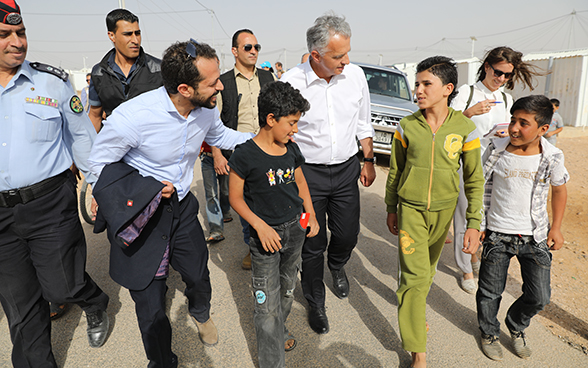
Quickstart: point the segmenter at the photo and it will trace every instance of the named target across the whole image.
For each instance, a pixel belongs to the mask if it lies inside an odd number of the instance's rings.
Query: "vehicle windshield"
[[[362,67],[367,78],[370,93],[394,97],[404,99],[410,101],[411,92],[406,83],[406,81],[403,75],[378,69],[374,69],[367,67]]]

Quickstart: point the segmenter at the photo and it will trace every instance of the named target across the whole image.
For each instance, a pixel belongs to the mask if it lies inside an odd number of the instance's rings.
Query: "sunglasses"
[[[505,79],[510,79],[512,78],[514,74],[513,72],[507,73],[504,72],[500,70],[495,69],[492,65],[488,64],[493,71],[494,76],[497,78],[499,78],[504,75],[505,77]]]
[[[191,57],[195,59],[197,55],[196,46],[197,44],[198,46],[198,42],[192,38],[190,38],[190,42],[187,43],[185,52]]]
[[[245,44],[243,47],[246,52],[248,52],[252,50],[252,48],[256,48],[254,49],[258,52],[260,52],[261,48],[261,45],[259,44],[251,45],[253,44]]]

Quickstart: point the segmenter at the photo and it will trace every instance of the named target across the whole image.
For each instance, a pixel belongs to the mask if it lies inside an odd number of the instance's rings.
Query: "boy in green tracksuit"
[[[415,86],[415,92],[420,110],[402,120],[397,128],[393,141],[389,173],[386,186],[387,224],[392,233],[399,236],[399,258],[400,268],[399,287],[397,291],[399,326],[404,348],[412,353],[412,367],[426,367],[426,300],[456,205],[459,192],[459,179],[458,170],[461,164],[464,175],[464,190],[469,203],[466,215],[468,228],[464,237],[464,252],[474,254],[479,246],[479,230],[482,217],[483,188],[484,182],[481,164],[480,142],[475,124],[460,112],[448,107],[455,94],[454,87],[457,83],[457,70],[453,60],[439,55],[424,60],[418,64]]]

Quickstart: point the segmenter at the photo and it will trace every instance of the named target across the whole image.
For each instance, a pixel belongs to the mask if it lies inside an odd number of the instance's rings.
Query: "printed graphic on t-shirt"
[[[505,168],[504,171],[504,179],[515,178],[519,178],[528,179],[532,181],[534,181],[536,177],[537,173],[537,171],[533,171],[522,169],[515,169]]]
[[[285,172],[281,167],[274,171],[271,167],[266,174],[268,178],[269,186],[273,186],[277,184],[288,184],[294,181],[294,168],[287,168]],[[275,179],[277,175],[277,180]]]

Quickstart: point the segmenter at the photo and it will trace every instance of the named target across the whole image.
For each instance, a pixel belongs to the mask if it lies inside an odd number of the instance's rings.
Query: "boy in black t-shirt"
[[[290,139],[297,130],[297,123],[302,114],[311,107],[301,94],[288,83],[272,82],[262,88],[258,98],[260,132],[252,139],[236,147],[230,159],[229,198],[231,206],[245,220],[250,224],[250,247],[252,262],[252,281],[255,297],[254,323],[256,331],[259,363],[260,367],[285,367],[285,351],[291,351],[297,342],[284,325],[290,312],[305,235],[309,237],[315,236],[319,230],[309,190],[301,168],[304,159],[297,145]],[[300,225],[301,212],[307,212],[309,233]]]

